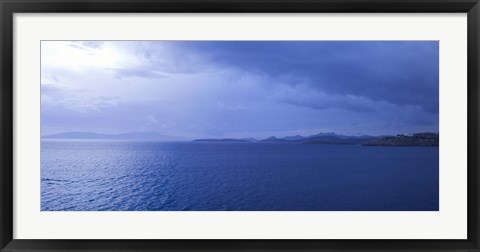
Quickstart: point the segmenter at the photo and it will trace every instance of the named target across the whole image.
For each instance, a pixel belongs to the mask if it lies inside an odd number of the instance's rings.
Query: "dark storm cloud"
[[[175,46],[179,47],[183,54],[198,54],[207,59],[214,64],[236,68],[266,76],[290,85],[308,85],[312,90],[336,96],[349,95],[359,96],[376,101],[383,101],[401,106],[408,105],[418,105],[428,112],[433,113],[438,113],[438,41],[423,41],[401,42],[387,41],[383,42],[359,41],[339,42],[341,41],[321,42],[310,41],[300,42],[270,42],[266,41],[252,42],[243,41],[239,42],[226,41],[224,42],[175,42]]]

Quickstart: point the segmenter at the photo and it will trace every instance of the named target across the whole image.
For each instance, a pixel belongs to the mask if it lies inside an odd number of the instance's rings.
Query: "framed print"
[[[478,93],[479,1],[307,1],[161,1],[39,1],[1,1],[2,150],[1,163],[1,251],[106,250],[203,251],[329,251],[334,250],[479,251],[478,214]]]

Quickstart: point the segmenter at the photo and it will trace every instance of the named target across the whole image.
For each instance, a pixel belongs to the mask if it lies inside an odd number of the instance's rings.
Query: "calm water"
[[[185,210],[329,210],[335,211],[348,210],[438,210],[438,148],[420,147],[372,147],[349,145],[269,144],[232,143],[174,143],[95,141],[42,141],[42,210],[128,210],[132,211],[147,210],[158,211]]]

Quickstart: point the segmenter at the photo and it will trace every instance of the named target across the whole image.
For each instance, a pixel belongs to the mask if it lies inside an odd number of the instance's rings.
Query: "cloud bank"
[[[91,131],[101,133],[119,133],[133,131],[156,131],[169,135],[194,138],[201,137],[260,137],[324,131],[358,135],[363,134],[392,134],[425,131],[438,131],[438,68],[439,60],[438,42],[433,41],[149,41],[43,41],[41,63],[42,135],[70,131]]]

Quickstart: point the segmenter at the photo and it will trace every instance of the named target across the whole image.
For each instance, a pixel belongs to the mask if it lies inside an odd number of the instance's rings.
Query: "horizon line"
[[[282,136],[272,135],[265,137],[260,138],[256,137],[246,136],[248,137],[216,137],[212,136],[198,137],[190,137],[169,135],[165,135],[160,132],[152,131],[134,131],[119,133],[100,133],[88,131],[65,131],[65,132],[43,135],[39,136],[43,139],[58,135],[67,134],[83,134],[102,135],[106,135],[112,137],[123,135],[134,134],[156,134],[163,137],[168,138],[178,138],[173,141],[187,141],[209,139],[219,140],[226,139],[235,139],[239,140],[244,139],[252,139],[259,140],[271,138],[280,138],[278,139],[289,137],[309,137],[324,134],[329,134],[338,136],[349,137],[360,137],[364,136],[373,137],[383,137],[390,136],[407,135],[411,135],[425,133],[430,133],[439,134],[439,131],[424,131],[412,133],[404,133],[382,134],[371,135],[369,134],[352,134],[336,133],[335,131],[327,132],[320,132],[315,134],[307,135],[295,134]],[[93,139],[103,139],[101,138],[90,138]],[[81,139],[86,139],[84,138],[78,138]]]

